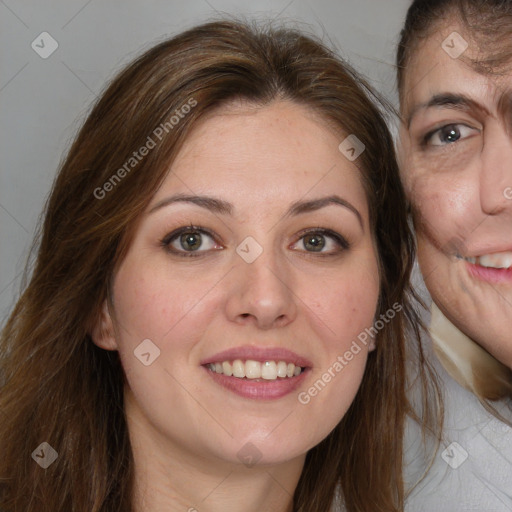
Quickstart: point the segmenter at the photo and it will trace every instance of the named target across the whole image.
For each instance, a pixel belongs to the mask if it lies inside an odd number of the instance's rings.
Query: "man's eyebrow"
[[[444,93],[433,95],[427,102],[425,102],[414,106],[407,118],[407,128],[409,128],[413,118],[419,111],[434,107],[465,111],[465,112],[475,110],[487,115],[489,114],[488,110],[482,105],[464,94]]]
[[[286,215],[288,216],[297,215],[310,212],[315,211],[330,205],[338,205],[347,209],[353,213],[357,218],[364,231],[364,226],[362,216],[355,206],[354,206],[348,201],[336,195],[333,195],[308,201],[299,201],[294,203],[289,209]]]
[[[161,200],[152,207],[148,213],[149,215],[160,209],[175,203],[180,202],[195,204],[196,205],[219,214],[231,214],[233,210],[233,205],[225,201],[206,196],[178,194]]]

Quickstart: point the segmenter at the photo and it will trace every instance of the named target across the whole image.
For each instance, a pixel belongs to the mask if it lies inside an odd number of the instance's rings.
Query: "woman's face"
[[[117,335],[96,335],[96,344],[119,351],[127,379],[126,404],[129,425],[164,453],[190,455],[211,461],[276,463],[299,458],[335,428],[353,400],[363,376],[369,345],[354,355],[353,340],[373,322],[379,291],[378,268],[369,225],[367,201],[357,168],[338,151],[339,137],[306,109],[293,103],[277,102],[262,108],[241,105],[224,108],[200,123],[188,139],[144,215],[128,251],[115,276],[113,288],[113,321]],[[324,378],[323,386],[308,393],[318,379]]]
[[[402,107],[404,122],[401,129],[401,165],[404,182],[413,207],[415,225],[418,237],[418,256],[425,282],[434,300],[451,321],[505,364],[512,368],[512,138],[512,75],[508,72],[501,77],[479,74],[462,60],[478,56],[475,44],[457,23],[445,23],[432,33],[415,51],[406,73]]]

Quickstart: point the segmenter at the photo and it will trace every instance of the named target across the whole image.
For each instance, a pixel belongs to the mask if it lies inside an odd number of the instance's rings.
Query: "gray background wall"
[[[19,291],[22,272],[39,216],[61,158],[90,106],[110,77],[136,55],[156,42],[201,22],[215,18],[225,13],[265,19],[276,18],[291,20],[320,36],[327,36],[345,58],[367,77],[376,88],[394,101],[394,52],[398,35],[410,0],[188,0],[184,3],[173,0],[44,0],[0,0],[0,318],[1,326]],[[44,58],[53,45],[59,45],[52,54]],[[37,37],[46,31],[56,43],[47,36]]]

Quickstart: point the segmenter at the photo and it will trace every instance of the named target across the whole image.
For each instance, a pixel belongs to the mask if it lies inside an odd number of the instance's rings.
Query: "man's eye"
[[[318,231],[314,231],[302,235],[297,242],[296,242],[290,247],[294,250],[316,253],[336,253],[349,248],[348,242],[340,235],[334,232]]]
[[[217,244],[212,235],[203,230],[194,228],[187,228],[178,230],[165,237],[162,243],[170,252],[186,254],[197,253],[201,253],[207,251],[223,248],[218,244]]]
[[[425,140],[426,145],[437,146],[441,146],[453,143],[466,138],[479,131],[462,124],[449,124],[433,131],[426,135],[424,140]]]

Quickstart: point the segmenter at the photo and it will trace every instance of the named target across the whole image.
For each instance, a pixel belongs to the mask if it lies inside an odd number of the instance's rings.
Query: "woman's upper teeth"
[[[233,376],[239,378],[255,379],[276,380],[278,377],[283,378],[296,376],[300,374],[302,370],[300,366],[282,361],[269,361],[261,362],[253,360],[248,360],[244,361],[237,359],[231,362],[227,361],[211,363],[206,366],[212,371],[229,376]]]
[[[512,252],[504,252],[500,253],[496,253],[469,258],[470,257],[464,258],[470,263],[479,265],[485,267],[491,268],[506,269],[512,267]]]

